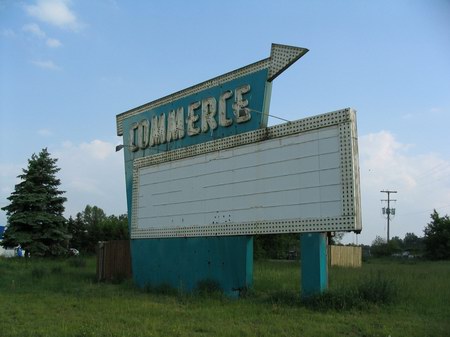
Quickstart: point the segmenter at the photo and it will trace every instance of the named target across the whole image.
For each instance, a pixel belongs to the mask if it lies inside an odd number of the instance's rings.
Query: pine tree
[[[38,155],[34,154],[28,161],[28,168],[22,170],[23,174],[19,175],[21,182],[15,186],[15,190],[8,198],[10,204],[2,208],[7,214],[8,220],[2,244],[5,248],[20,245],[25,251],[33,256],[57,256],[67,252],[67,244],[69,237],[66,219],[63,217],[65,197],[62,197],[63,191],[59,191],[60,180],[54,176],[60,170],[56,165],[57,159],[52,159],[47,149],[43,149]]]

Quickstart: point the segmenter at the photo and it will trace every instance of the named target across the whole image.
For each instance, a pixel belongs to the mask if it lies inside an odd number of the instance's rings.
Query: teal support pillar
[[[327,239],[326,233],[307,233],[305,234],[301,234],[300,238],[301,252],[301,294],[302,298],[306,298],[324,292],[328,287]]]

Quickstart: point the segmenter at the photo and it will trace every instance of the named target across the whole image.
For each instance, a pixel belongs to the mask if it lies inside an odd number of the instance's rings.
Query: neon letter
[[[138,129],[139,125],[138,123],[133,123],[130,128],[129,133],[129,142],[130,150],[133,152],[135,152],[139,150],[139,147],[137,146],[135,141],[136,137],[136,130]]]
[[[158,116],[153,116],[152,119],[150,133],[150,146],[153,146],[165,143],[166,141],[166,121],[165,114],[161,114],[158,118]]]
[[[212,131],[213,130],[217,128],[217,123],[215,119],[217,104],[216,99],[213,97],[209,97],[207,98],[202,100],[202,113],[201,126],[202,132],[206,133],[210,127]]]
[[[188,107],[187,128],[187,134],[190,136],[196,135],[200,133],[200,129],[199,127],[195,127],[194,124],[199,118],[199,116],[195,114],[195,110],[199,108],[201,104],[199,101],[191,103]]]
[[[251,85],[247,84],[235,89],[235,102],[233,105],[233,109],[237,124],[238,123],[242,123],[247,121],[251,119],[250,109],[246,107],[248,106],[248,100],[243,98],[243,94],[247,94],[250,90],[250,86]]]
[[[149,143],[149,122],[146,118],[139,123],[138,128],[138,145],[140,149],[144,149],[148,147]]]
[[[183,138],[185,133],[184,126],[184,109],[185,108],[181,107],[177,109],[176,113],[175,110],[171,110],[168,115],[167,136],[167,142]]]
[[[226,116],[226,100],[230,98],[233,94],[232,90],[227,90],[221,94],[219,101],[219,125],[225,127],[229,127],[232,123],[232,119],[228,119]]]

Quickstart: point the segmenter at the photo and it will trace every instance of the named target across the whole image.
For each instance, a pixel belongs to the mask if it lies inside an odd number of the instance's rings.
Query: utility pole
[[[390,202],[393,201],[397,201],[394,199],[390,199],[390,194],[395,193],[397,193],[397,191],[386,190],[382,190],[381,193],[387,193],[387,199],[383,199],[380,201],[387,201],[387,208],[383,208],[383,214],[386,214],[387,216],[387,242],[388,244],[390,239],[389,235],[390,217],[391,213],[393,215],[395,215],[395,208],[391,208],[390,206]]]

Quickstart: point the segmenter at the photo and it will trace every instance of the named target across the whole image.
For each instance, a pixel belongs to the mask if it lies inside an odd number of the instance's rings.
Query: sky
[[[308,48],[309,52],[273,82],[270,114],[290,121],[349,107],[357,110],[362,202],[363,230],[360,235],[346,234],[344,242],[370,244],[377,236],[386,237],[386,220],[381,211],[386,195],[381,190],[394,190],[396,214],[391,222],[390,235],[402,238],[410,231],[421,237],[434,208],[442,215],[450,213],[450,11],[450,0],[315,1],[196,1],[42,0],[22,1],[0,0],[0,208],[4,206],[30,156],[46,147],[60,168],[61,190],[66,191],[66,217],[73,216],[88,204],[100,207],[108,214],[124,214],[126,209],[123,151],[115,153],[115,146],[123,141],[116,134],[116,115],[135,107],[222,74],[268,57],[272,42]],[[7,218],[4,211],[0,211],[0,224],[6,224]],[[276,124],[280,121],[271,117],[269,124]]]

